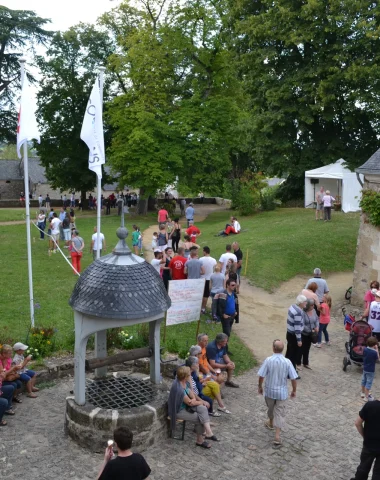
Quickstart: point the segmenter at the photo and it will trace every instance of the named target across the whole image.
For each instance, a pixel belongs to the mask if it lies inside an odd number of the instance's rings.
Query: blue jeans
[[[26,383],[30,381],[36,374],[34,371],[30,370],[26,370],[26,372],[20,374],[20,379],[21,381]]]
[[[10,381],[4,381],[2,385],[5,386],[13,386],[15,390],[23,388],[22,387],[22,383],[20,379],[16,379],[18,380]]]
[[[322,333],[324,333],[324,336],[326,343],[329,342],[329,335],[327,331],[328,324],[321,324],[320,322],[319,326],[318,337],[318,344],[320,344],[322,340]]]
[[[371,389],[374,378],[375,372],[367,372],[363,371],[361,385],[362,386],[369,390]]]
[[[4,398],[1,395],[0,400],[0,421],[1,423],[4,414],[7,409],[8,411],[8,401]]]
[[[15,389],[13,385],[3,385],[1,388],[2,392],[2,396],[0,398],[4,398],[8,402],[6,411],[12,408],[12,404],[13,394]]]

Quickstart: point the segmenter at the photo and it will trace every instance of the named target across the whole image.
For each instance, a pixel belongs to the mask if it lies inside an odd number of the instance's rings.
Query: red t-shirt
[[[199,229],[195,226],[190,226],[186,231],[187,234],[189,235],[192,242],[195,242],[196,238],[196,236],[200,234],[201,233]]]
[[[179,256],[175,256],[170,262],[169,264],[169,268],[171,269],[172,276],[172,280],[180,280],[185,279],[187,278],[184,272],[184,266],[188,259],[184,257]]]
[[[165,209],[160,209],[158,213],[159,222],[165,222],[167,221],[168,213]]]

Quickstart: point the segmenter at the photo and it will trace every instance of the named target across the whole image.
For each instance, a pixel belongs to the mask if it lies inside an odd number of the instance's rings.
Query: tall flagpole
[[[27,248],[28,275],[29,287],[30,310],[31,326],[34,327],[34,307],[33,288],[32,265],[31,237],[30,219],[29,192],[29,184],[28,161],[28,150],[27,141],[25,141],[23,145],[24,180],[25,205],[26,215]],[[25,71],[25,59],[21,58],[19,61],[21,66],[21,85],[24,81]]]
[[[97,175],[97,248],[96,259],[100,258],[100,250],[101,216],[101,178]],[[98,67],[99,73],[99,85],[100,93],[101,107],[103,112],[103,91],[104,77],[105,67],[101,66]]]

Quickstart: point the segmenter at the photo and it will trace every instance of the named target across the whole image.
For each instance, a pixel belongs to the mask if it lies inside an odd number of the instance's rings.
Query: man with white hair
[[[298,351],[302,346],[302,339],[301,335],[304,327],[304,319],[305,313],[303,309],[306,307],[307,299],[304,295],[298,295],[295,303],[289,307],[287,319],[287,333],[286,338],[288,343],[287,344],[286,358],[290,360],[296,370],[297,355]],[[298,375],[297,379],[301,378]]]
[[[273,355],[267,358],[263,363],[258,372],[259,379],[258,384],[258,394],[264,395],[266,404],[268,408],[268,420],[264,425],[270,430],[275,430],[275,437],[273,443],[273,448],[278,448],[282,446],[280,437],[281,431],[285,425],[285,409],[288,392],[287,380],[290,379],[292,384],[291,398],[294,398],[296,394],[296,384],[297,374],[290,360],[284,357],[282,353],[284,349],[284,342],[278,339],[273,341]],[[263,390],[263,384],[265,378],[265,387]]]
[[[314,277],[309,279],[305,286],[305,290],[309,284],[313,282],[315,282],[316,283],[318,287],[316,292],[315,292],[318,297],[320,303],[321,302],[322,302],[325,293],[329,293],[329,289],[326,280],[322,279],[321,277],[322,273],[320,268],[315,268],[313,274],[314,272]]]

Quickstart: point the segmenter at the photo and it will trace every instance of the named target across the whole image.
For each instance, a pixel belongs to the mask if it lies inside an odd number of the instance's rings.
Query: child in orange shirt
[[[322,337],[322,333],[324,334],[325,342],[329,347],[331,344],[329,340],[329,335],[327,331],[328,324],[330,323],[330,311],[332,303],[331,296],[325,293],[322,303],[320,305],[321,311],[320,309],[319,325],[318,338],[318,342],[316,345],[317,348],[321,348]]]

